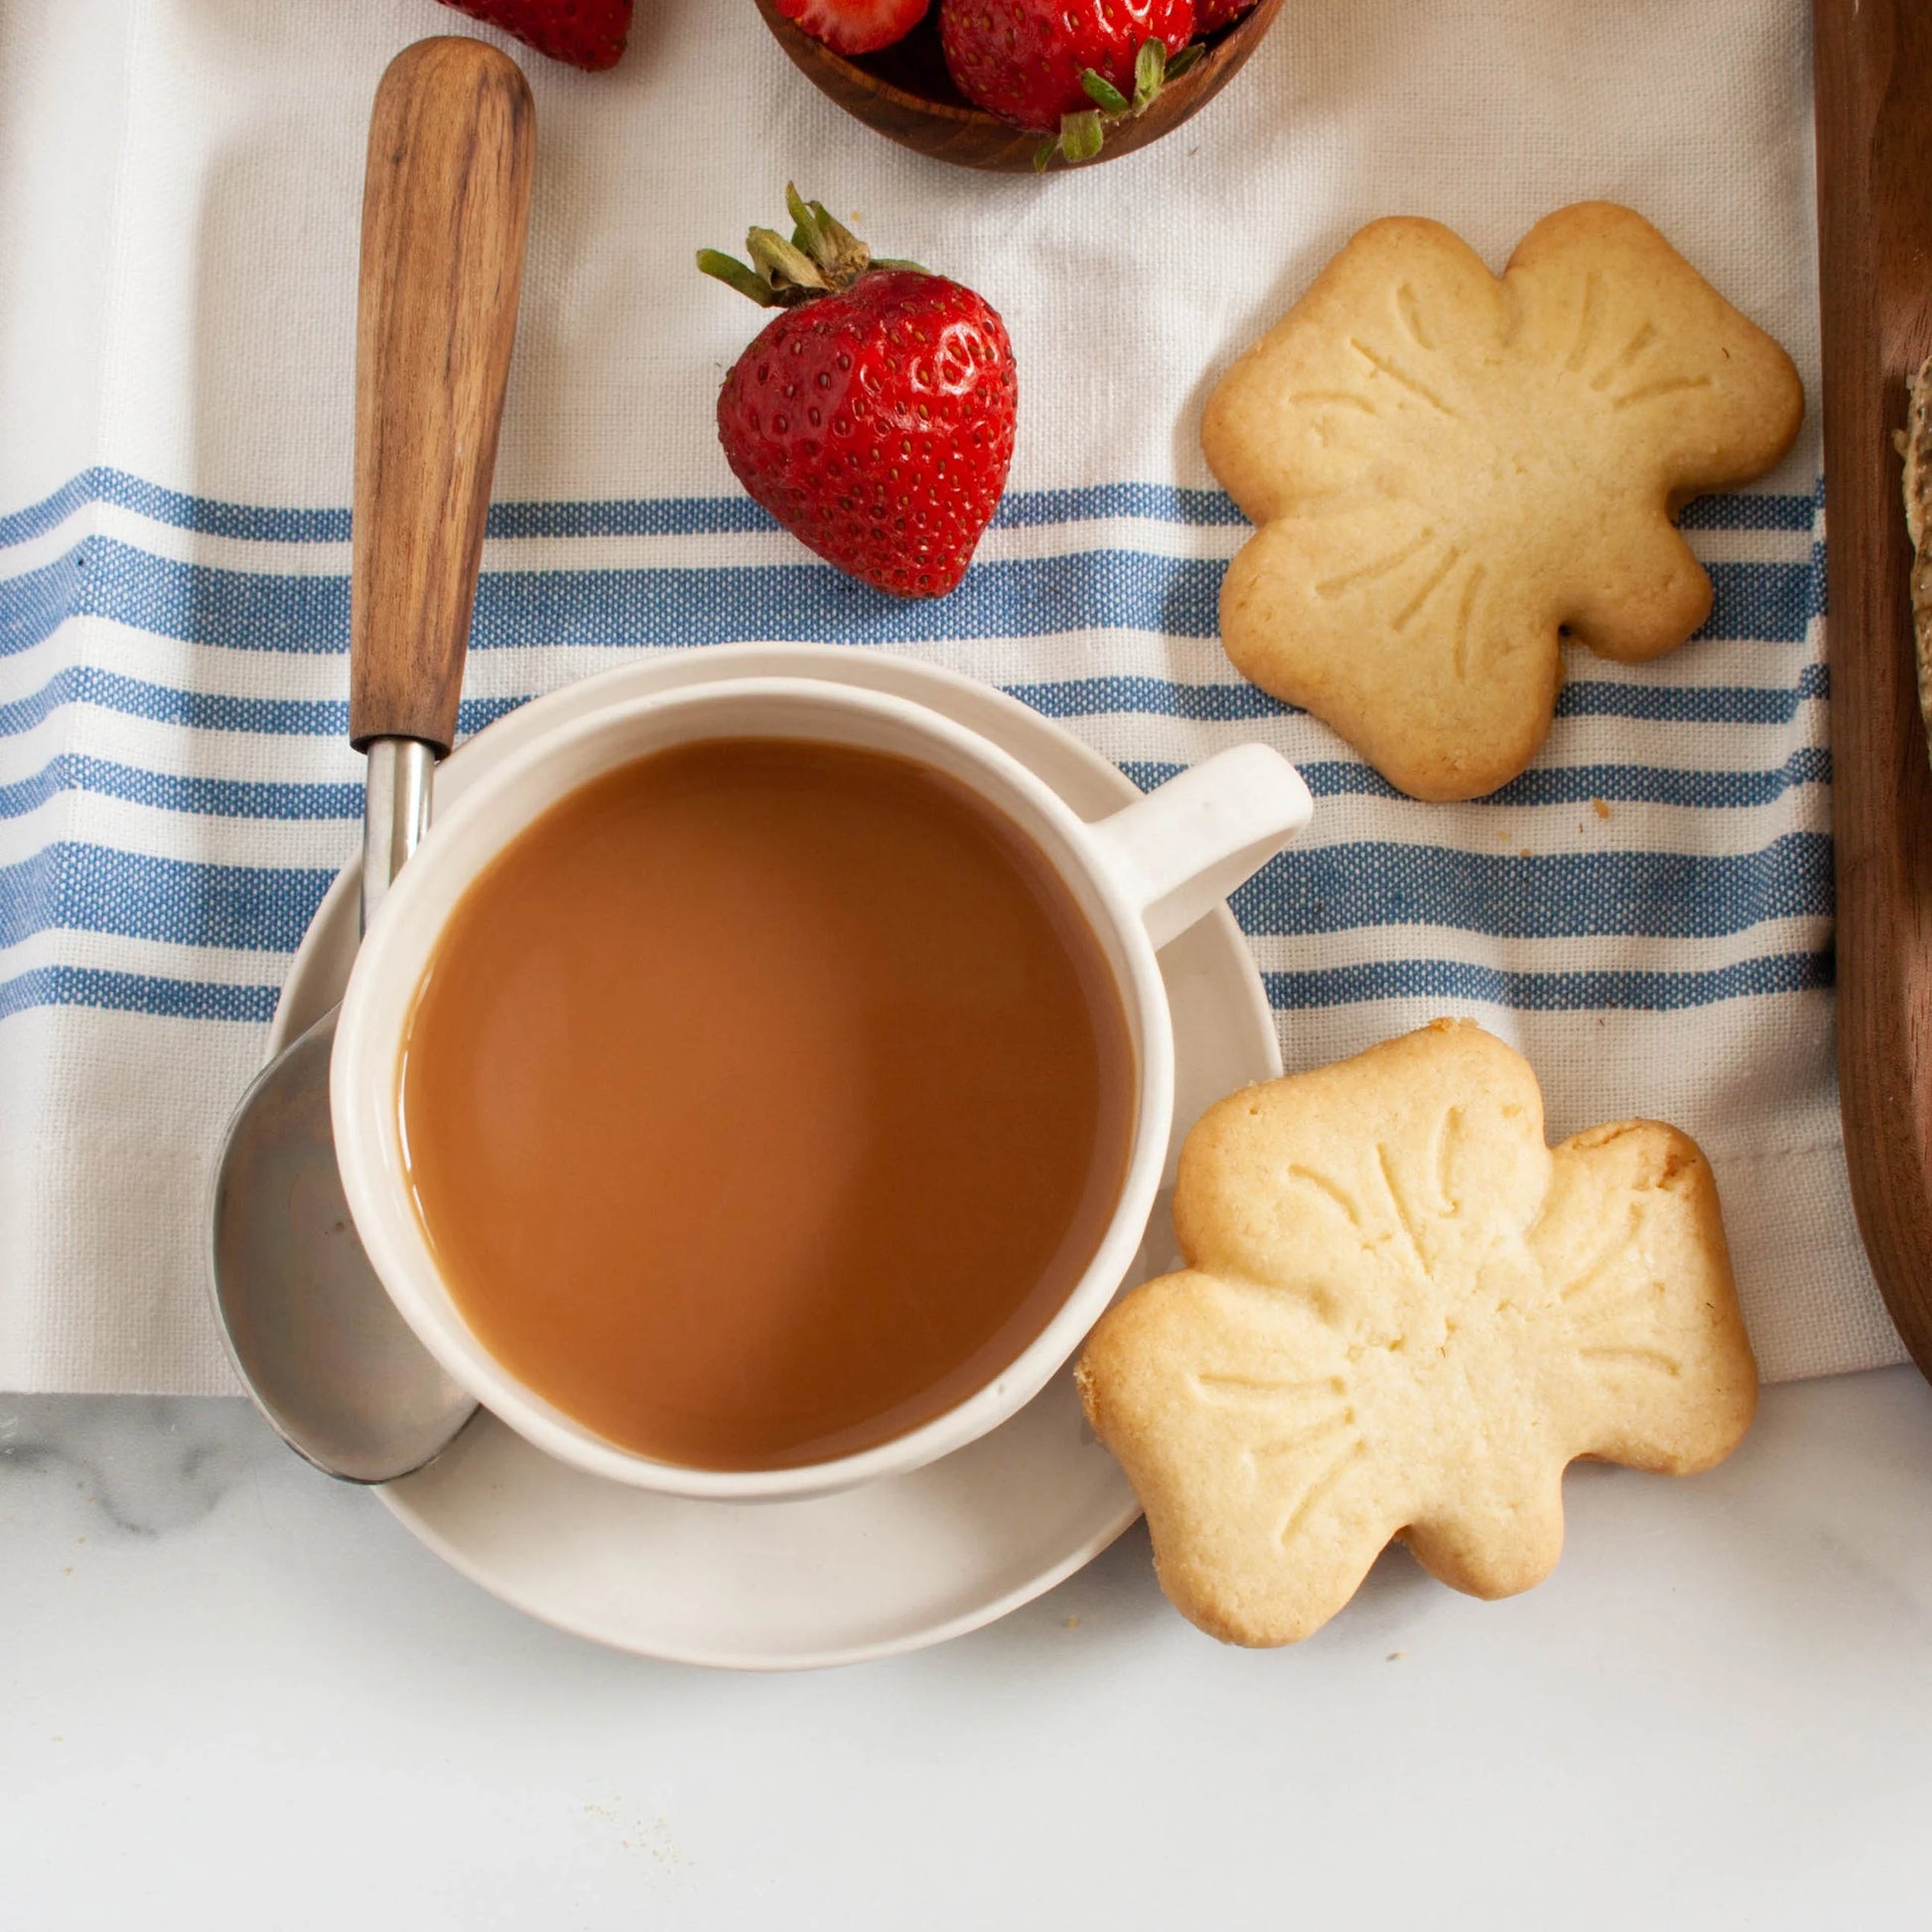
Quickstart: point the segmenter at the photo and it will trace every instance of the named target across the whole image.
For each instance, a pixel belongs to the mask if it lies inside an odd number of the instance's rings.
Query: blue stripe
[[[53,563],[0,583],[0,655],[15,654],[44,640],[67,618],[99,617],[154,634],[229,648],[307,653],[347,651],[348,578],[338,575],[296,576],[219,569],[169,560],[112,539],[89,537]]]
[[[69,618],[82,614],[86,596],[81,547],[74,548],[57,561],[0,581],[0,657],[19,654],[48,639]]]
[[[1492,804],[1533,806],[1602,802],[1654,803],[1686,808],[1719,809],[1753,808],[1771,804],[1790,789],[1812,784],[1829,785],[1832,780],[1831,753],[1823,747],[1805,746],[1795,749],[1781,767],[1702,770],[1632,764],[1602,763],[1531,768],[1484,801]]]
[[[1299,710],[1246,683],[1183,684],[1150,676],[1109,675],[1089,678],[1015,684],[1005,687],[1009,694],[1049,719],[1062,720],[1122,713],[1164,716],[1194,722],[1222,723],[1300,716]]]
[[[1374,841],[1288,851],[1278,857],[1230,900],[1244,929],[1252,934],[1312,934],[1411,922],[1512,939],[1593,935],[1717,936],[1737,933],[1766,920],[1831,913],[1831,847],[1827,836],[1794,832],[1755,853],[1731,856],[1624,852],[1515,857]],[[174,943],[283,952],[294,950],[332,878],[329,869],[212,865],[135,854],[83,842],[59,842],[0,872],[0,946],[51,929],[93,931]]]
[[[1705,566],[1714,588],[1714,607],[1705,624],[1695,634],[1696,639],[1758,640],[1794,643],[1806,640],[1811,622],[1824,615],[1824,572],[1821,554],[1811,563],[1713,563]]]
[[[86,504],[97,502],[119,506],[159,523],[200,533],[265,542],[343,542],[350,533],[350,512],[344,507],[302,508],[237,504],[166,488],[111,467],[83,471],[41,501],[0,517],[0,547],[19,544],[55,528]],[[501,503],[491,506],[488,533],[500,537],[722,534],[772,529],[769,516],[745,495]],[[1008,490],[994,526],[1014,528],[1108,518],[1125,518],[1196,526],[1234,526],[1245,520],[1224,491],[1131,483],[1056,489]],[[1685,529],[1809,531],[1817,519],[1818,495],[1780,495],[1728,492],[1695,499],[1680,519]]]
[[[244,698],[226,694],[194,692],[131,678],[90,666],[69,666],[36,691],[0,705],[0,738],[32,731],[67,703],[83,703],[130,716],[197,729],[262,734],[347,737],[347,701]],[[527,702],[528,698],[463,699],[459,716],[459,731],[470,735]]]
[[[1577,678],[1559,696],[1558,717],[1601,716],[1688,723],[1790,724],[1804,702],[1829,696],[1829,677],[1824,664],[1807,664],[1791,686],[1686,686]],[[1235,722],[1303,714],[1247,683],[1180,684],[1146,676],[1109,676],[1004,687],[1014,696],[1054,720],[1126,713],[1168,716],[1195,722]]]
[[[501,538],[705,535],[776,530],[776,520],[746,496],[502,503],[490,507],[487,534]],[[1239,526],[1246,519],[1222,491],[1128,483],[1059,489],[1008,490],[997,509],[992,528],[1026,528],[1104,519],[1151,521],[1193,527]]]
[[[0,546],[17,544],[47,533],[83,505],[95,502],[121,507],[161,524],[206,534],[259,541],[321,542],[345,540],[349,533],[349,511],[345,508],[302,509],[250,506],[202,497],[154,484],[115,468],[96,467],[80,474],[40,502],[0,517]]]
[[[1773,803],[1792,787],[1831,783],[1831,754],[1823,747],[1799,747],[1780,767],[1765,769],[1692,770],[1636,764],[1602,763],[1534,768],[1487,797],[1466,802],[1479,806],[1538,806],[1627,802],[1709,809],[1755,808]],[[1403,796],[1369,765],[1355,760],[1311,760],[1296,766],[1314,797],[1367,796],[1396,800]],[[1144,792],[1166,782],[1185,767],[1173,760],[1129,760],[1121,768]]]
[[[0,738],[32,731],[66,703],[84,703],[134,717],[202,729],[277,735],[346,736],[346,701],[264,699],[187,691],[85,666],[69,666],[36,691],[0,705]],[[1827,667],[1811,663],[1790,687],[1678,687],[1580,680],[1565,688],[1559,714],[1630,717],[1665,722],[1788,725],[1804,703],[1828,696]],[[1229,722],[1299,714],[1251,686],[1236,684],[1174,685],[1159,679],[1122,677],[1008,686],[1009,691],[1044,715],[1059,720],[1116,713]],[[528,701],[533,694],[462,701],[459,729],[467,736]]]
[[[164,1017],[266,1024],[272,1017],[279,996],[277,987],[191,981],[99,969],[52,966],[32,970],[0,982],[0,1021],[31,1008],[77,1007],[125,1011]]]
[[[1271,1005],[1280,1010],[1297,1011],[1398,999],[1484,1005],[1527,1011],[1685,1010],[1735,999],[1831,988],[1834,983],[1833,955],[1822,951],[1764,956],[1707,972],[1623,972],[1522,973],[1437,959],[1379,962],[1301,973],[1271,972],[1263,975]],[[267,1024],[279,996],[275,987],[203,982],[54,965],[0,981],[0,1020],[33,1007],[79,1006],[180,1018]]]
[[[1103,625],[1211,637],[1222,564],[1213,560],[1174,560],[1136,552],[1099,550],[1043,559],[981,564],[948,599],[914,603],[894,599],[817,562],[757,567],[488,572],[480,582],[471,642],[479,650],[545,644],[619,648],[771,639],[874,643],[1050,633]],[[224,569],[164,559],[112,539],[90,537],[60,560],[0,584],[0,654],[41,642],[67,617],[95,616],[162,636],[226,648],[316,653],[347,650],[349,580],[340,575],[294,576]]]
[[[89,931],[179,944],[288,953],[294,951],[335,874],[332,870],[214,865],[133,854],[84,842],[51,843],[23,862],[0,868],[0,946],[9,946],[46,930]]]
[[[1516,856],[1373,841],[1287,850],[1234,893],[1229,899],[1244,930],[1252,934],[1311,935],[1399,924],[1427,925],[1505,938],[1630,935],[1704,938],[1739,933],[1770,919],[1830,915],[1833,908],[1832,847],[1828,834],[1788,833],[1755,853],[1718,856],[1647,851]]]
[[[1215,637],[1222,562],[1100,548],[1051,557],[981,562],[950,597],[925,603],[894,599],[820,563],[703,568],[487,572],[480,582],[471,644],[481,650],[544,644],[618,648],[790,638],[877,644],[1053,634],[1107,626],[1205,639]],[[113,539],[89,537],[62,558],[0,583],[0,654],[17,653],[43,641],[69,617],[95,616],[147,632],[225,648],[310,653],[340,653],[348,647],[348,578],[238,571],[165,559]],[[1713,566],[1716,603],[1700,637],[1799,642],[1817,610],[1821,574],[1808,565],[1757,563]]]
[[[1247,521],[1229,496],[1218,490],[1131,483],[1062,488],[1010,491],[1003,497],[993,522],[993,528],[1023,528],[1109,518],[1145,520],[1200,527],[1242,526]]]
[[[295,782],[230,780],[160,772],[81,755],[62,754],[30,777],[0,785],[0,819],[26,815],[65,791],[76,790],[117,798],[159,810],[228,818],[291,821],[353,819],[361,815],[364,789],[359,782]]]
[[[1387,961],[1303,972],[1268,972],[1263,977],[1272,1006],[1293,1011],[1397,999],[1485,1004],[1520,1011],[1676,1011],[1731,1000],[1829,988],[1834,985],[1834,957],[1827,951],[1762,956],[1708,972],[1627,972],[1610,970],[1558,973],[1511,972],[1445,959]]]
[[[66,791],[79,790],[166,811],[261,821],[352,820],[362,809],[362,787],[357,781],[316,782],[238,780],[180,775],[74,754],[61,754],[32,776],[0,785],[0,819],[27,815]],[[1534,770],[1474,805],[1532,806],[1631,802],[1706,809],[1755,808],[1771,804],[1793,787],[1831,782],[1830,753],[1822,748],[1801,746],[1779,768],[1704,771],[1624,764],[1593,764]],[[1401,797],[1371,766],[1350,760],[1313,760],[1297,766],[1313,796]],[[1170,780],[1185,767],[1173,760],[1127,760],[1121,767],[1143,792]]]
[[[1661,722],[1765,725],[1789,725],[1802,704],[1829,698],[1829,666],[1813,662],[1805,665],[1792,686],[1691,686],[1579,679],[1565,686],[1558,699],[1557,717],[1610,717]]]
[[[61,754],[32,775],[0,786],[0,819],[23,816],[72,789],[120,799],[158,810],[260,821],[353,820],[362,809],[362,787],[357,781],[310,782],[223,779],[165,772],[75,754]],[[1709,809],[1753,808],[1771,804],[1796,785],[1830,783],[1830,753],[1819,747],[1801,747],[1778,769],[1702,771],[1626,764],[1593,764],[1533,770],[1488,798],[1469,801],[1477,805],[1529,806],[1631,802]],[[1373,768],[1354,760],[1313,760],[1298,765],[1313,796],[1401,797]],[[1170,780],[1185,767],[1173,760],[1127,760],[1121,767],[1143,792]]]
[[[1825,499],[1822,477],[1808,494],[1722,492],[1692,499],[1679,518],[1679,527],[1687,531],[1710,530],[1806,532],[1816,529]]]
[[[768,533],[780,527],[766,510],[747,496],[728,497],[688,497],[502,503],[492,505],[486,519],[486,535],[498,538],[586,538],[616,536],[677,536]]]
[[[38,502],[0,516],[0,548],[31,540],[58,526],[83,505],[102,499],[104,479],[117,473],[95,468],[80,472]]]
[[[345,542],[351,534],[351,513],[345,507],[304,509],[234,504],[168,489],[114,469],[94,469],[75,478],[41,502],[0,518],[0,548],[41,536],[92,501],[118,506],[170,527],[244,540],[305,543]],[[529,501],[492,504],[486,534],[498,538],[703,535],[768,532],[779,527],[767,512],[743,493],[720,496]],[[1232,500],[1219,490],[1127,483],[1073,488],[1007,491],[994,520],[994,527],[1018,528],[1107,518],[1153,521],[1198,527],[1240,525],[1244,520]]]
[[[87,666],[69,666],[25,697],[0,704],[0,737],[32,731],[66,703],[85,703],[126,715],[198,729],[313,736],[345,736],[347,725],[346,701],[263,699],[183,690]],[[1559,715],[1618,716],[1665,722],[1788,725],[1804,702],[1826,699],[1830,688],[1826,665],[1804,665],[1794,686],[1671,686],[1576,680],[1562,693]],[[1108,677],[1008,686],[1010,693],[1050,718],[1067,719],[1116,713],[1161,715],[1210,722],[1229,722],[1300,714],[1246,684],[1177,685],[1150,677]],[[533,694],[463,701],[459,728],[467,736],[528,701]]]

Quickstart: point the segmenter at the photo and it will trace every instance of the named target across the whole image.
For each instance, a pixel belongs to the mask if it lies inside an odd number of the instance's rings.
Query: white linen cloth
[[[1829,823],[1807,7],[1799,0],[1292,0],[1246,73],[1205,113],[1152,152],[1050,181],[981,177],[909,156],[847,119],[793,74],[746,0],[641,0],[630,53],[615,72],[587,77],[519,50],[538,101],[539,159],[528,275],[468,685],[467,725],[633,653],[737,637],[817,636],[901,649],[1016,690],[1148,782],[1236,739],[1262,736],[1302,763],[1318,795],[1312,832],[1239,900],[1296,1067],[1340,1055],[1443,1012],[1467,1013],[1523,1046],[1542,1075],[1553,1133],[1636,1113],[1672,1119],[1700,1138],[1719,1173],[1746,1311],[1766,1375],[1785,1378],[1899,1359],[1849,1210],[1833,1081]],[[195,1392],[233,1387],[204,1299],[204,1197],[221,1123],[262,1054],[265,1022],[308,913],[355,842],[361,762],[343,742],[354,282],[366,108],[387,58],[415,37],[481,29],[425,0],[14,0],[0,32],[0,1388]],[[1241,685],[1213,638],[1214,587],[1245,531],[1201,463],[1197,415],[1212,380],[1363,220],[1397,210],[1444,218],[1497,265],[1538,215],[1584,197],[1630,203],[1796,356],[1814,411],[1779,474],[1694,513],[1694,544],[1720,578],[1711,634],[1642,668],[1576,659],[1565,710],[1532,774],[1494,801],[1445,808],[1390,797],[1331,732]],[[745,504],[714,441],[715,385],[761,318],[691,268],[692,251],[777,218],[788,176],[876,243],[971,281],[1006,315],[1022,368],[1020,443],[1004,513],[954,599],[905,607],[852,588]]]

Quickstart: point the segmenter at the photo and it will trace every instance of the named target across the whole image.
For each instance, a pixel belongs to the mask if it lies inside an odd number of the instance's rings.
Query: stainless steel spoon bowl
[[[329,1086],[339,1008],[330,1011],[280,1053],[251,1084],[231,1122],[216,1176],[212,1210],[211,1270],[217,1309],[231,1358],[258,1406],[289,1445],[326,1472],[351,1481],[380,1483],[420,1467],[447,1446],[475,1412],[474,1398],[448,1377],[403,1321],[364,1254],[345,1198],[334,1145]],[[384,739],[369,748],[362,903],[364,929],[388,883],[427,825],[434,753],[419,741]]]
[[[452,743],[524,257],[534,134],[529,90],[514,63],[480,41],[440,37],[403,50],[382,77],[372,111],[364,201],[358,321],[350,738],[368,757],[362,884],[363,929],[428,824],[434,761]],[[352,1224],[340,1179],[331,1121],[329,1075],[338,1015],[332,1011],[282,1052],[251,1085],[230,1125],[213,1191],[211,1269],[216,1311],[236,1369],[266,1417],[294,1449],[330,1474],[358,1482],[388,1481],[423,1465],[455,1438],[477,1406],[414,1338],[371,1269]]]

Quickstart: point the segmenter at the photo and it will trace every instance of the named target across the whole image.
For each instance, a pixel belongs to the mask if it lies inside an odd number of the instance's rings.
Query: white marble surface
[[[1458,1598],[1392,1556],[1342,1618],[1298,1651],[1244,1656],[1200,1638],[1163,1605],[1137,1530],[1083,1575],[1003,1624],[930,1654],[810,1677],[739,1679],[621,1658],[533,1624],[446,1571],[371,1501],[300,1466],[239,1402],[0,1398],[0,1919],[9,1932],[98,1928],[459,1928],[1171,1926],[1888,1927],[1925,1923],[1923,1848],[1932,1772],[1932,1392],[1904,1369],[1769,1391],[1754,1435],[1724,1469],[1683,1483],[1588,1467],[1570,1477],[1571,1549],[1548,1586],[1499,1606]]]

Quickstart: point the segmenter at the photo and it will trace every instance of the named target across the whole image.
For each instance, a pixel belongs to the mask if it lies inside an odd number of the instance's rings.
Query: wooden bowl
[[[762,17],[790,61],[826,95],[846,111],[894,141],[940,161],[984,171],[1031,173],[1043,135],[1022,131],[965,101],[953,85],[942,56],[934,8],[905,39],[874,55],[847,59],[835,53],[778,13],[773,0],[755,0]],[[1050,167],[1091,166],[1129,154],[1163,137],[1194,114],[1232,79],[1273,24],[1285,0],[1259,0],[1250,12],[1208,39],[1208,52],[1192,69],[1165,86],[1143,115],[1110,129],[1096,161],[1068,165],[1056,154]]]

